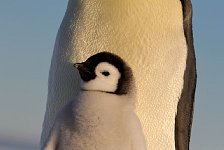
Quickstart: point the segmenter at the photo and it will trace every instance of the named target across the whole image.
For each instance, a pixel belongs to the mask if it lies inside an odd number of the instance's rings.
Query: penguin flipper
[[[186,69],[184,75],[184,83],[181,96],[177,107],[177,112],[175,120],[175,144],[176,150],[187,150],[189,149],[189,145],[191,132],[192,121],[193,117],[194,103],[194,98],[196,86],[196,62],[194,48],[193,43],[192,22],[192,8],[191,1],[189,0],[181,0],[183,12],[183,20],[184,32],[186,40],[187,46],[187,56]]]

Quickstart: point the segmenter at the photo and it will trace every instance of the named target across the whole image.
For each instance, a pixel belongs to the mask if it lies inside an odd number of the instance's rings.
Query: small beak
[[[79,73],[82,74],[86,74],[87,71],[88,73],[88,68],[87,68],[82,64],[84,63],[75,63],[74,66],[77,70],[78,68]]]
[[[95,78],[95,74],[90,72],[88,68],[86,66],[85,67],[83,63],[76,63],[75,62],[74,67],[77,68],[81,77],[84,81],[88,81],[94,78]]]
[[[82,68],[83,66],[83,64],[81,63],[75,63],[73,66],[79,70],[79,68]]]

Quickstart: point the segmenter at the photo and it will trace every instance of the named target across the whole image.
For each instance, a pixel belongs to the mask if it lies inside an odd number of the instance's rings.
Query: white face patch
[[[106,62],[102,62],[97,65],[95,69],[96,78],[87,82],[84,82],[84,83],[82,88],[85,90],[104,91],[107,92],[115,92],[117,88],[118,84],[118,80],[120,79],[121,75],[118,69],[114,66]]]

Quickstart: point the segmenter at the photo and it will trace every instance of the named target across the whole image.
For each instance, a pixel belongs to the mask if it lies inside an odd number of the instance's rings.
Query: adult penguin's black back
[[[177,113],[175,121],[175,146],[177,150],[185,150],[189,149],[189,145],[191,133],[191,129],[193,117],[194,103],[196,84],[196,61],[194,47],[193,42],[192,21],[192,8],[191,1],[189,0],[181,0],[183,13],[183,20],[184,32],[186,40],[187,46],[187,52],[186,69],[184,75],[184,81],[182,93],[177,107]]]

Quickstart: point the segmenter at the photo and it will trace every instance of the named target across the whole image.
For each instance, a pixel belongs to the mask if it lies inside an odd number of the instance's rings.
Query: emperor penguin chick
[[[118,56],[108,52],[101,52],[89,57],[85,62],[77,63],[74,65],[79,71],[82,81],[81,91],[78,97],[67,104],[57,116],[49,137],[45,145],[44,150],[146,150],[146,146],[144,137],[140,122],[134,111],[135,99],[135,87],[134,80],[131,68]]]

